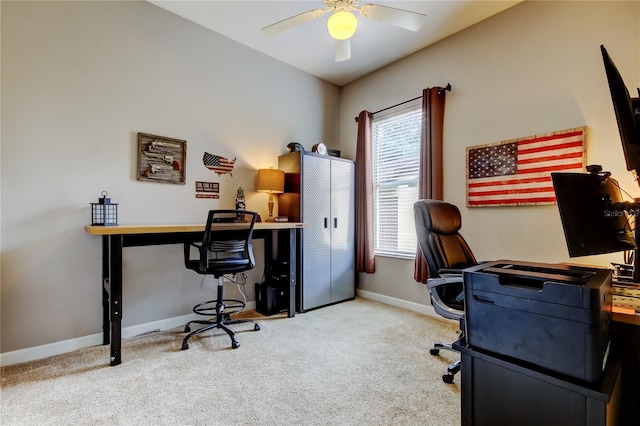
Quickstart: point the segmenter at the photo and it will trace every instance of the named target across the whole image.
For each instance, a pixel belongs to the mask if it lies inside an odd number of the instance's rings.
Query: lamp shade
[[[339,10],[330,16],[327,22],[327,26],[330,36],[337,40],[344,40],[348,39],[354,35],[357,27],[357,18],[351,13],[345,10]]]
[[[271,168],[269,169],[258,169],[257,186],[257,192],[280,193],[284,193],[284,181],[285,175],[284,171],[276,169]]]

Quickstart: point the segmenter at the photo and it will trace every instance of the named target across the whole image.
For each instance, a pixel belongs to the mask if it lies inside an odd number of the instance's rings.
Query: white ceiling
[[[332,83],[341,86],[419,50],[444,38],[517,4],[523,0],[501,0],[495,1],[473,0],[447,0],[443,1],[419,0],[362,0],[358,6],[369,2],[425,14],[425,23],[419,31],[413,32],[359,16],[356,34],[351,39],[351,59],[343,62],[335,62],[334,40],[328,34],[326,24],[329,14],[271,37],[263,35],[260,29],[276,22],[312,9],[325,9],[322,0],[294,0],[282,1],[260,0],[235,0],[231,1],[215,0],[146,0],[155,5],[203,26],[240,43]]]

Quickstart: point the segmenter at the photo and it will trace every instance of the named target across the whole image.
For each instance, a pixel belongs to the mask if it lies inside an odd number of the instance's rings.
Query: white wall
[[[626,172],[598,46],[605,44],[630,88],[640,86],[640,2],[526,2],[340,89],[260,54],[144,2],[0,2],[0,6],[1,30],[1,228],[1,354],[101,333],[100,239],[86,235],[82,228],[89,220],[89,206],[105,188],[119,205],[120,223],[200,222],[209,208],[231,207],[238,185],[247,190],[249,208],[266,215],[267,195],[254,193],[255,169],[275,165],[287,142],[298,141],[308,147],[320,141],[342,150],[344,157],[355,158],[355,116],[363,109],[374,111],[420,95],[422,88],[452,83],[445,112],[445,199],[462,207],[463,233],[481,259],[508,258],[552,262],[569,260],[556,207],[465,208],[465,147],[584,125],[590,126],[588,161],[605,165],[633,195],[640,193]],[[210,293],[200,288],[200,279],[183,269],[180,246],[125,248],[124,327],[129,327],[183,315]],[[187,140],[187,181],[185,186],[139,182],[134,179],[136,136],[139,131]],[[360,289],[423,304],[428,300],[425,286],[412,282],[413,261],[378,257],[376,274],[360,276]],[[202,166],[201,157],[203,151],[238,158],[233,177],[217,177]],[[196,180],[220,182],[221,200],[195,200],[193,187]],[[601,265],[621,255],[572,259]],[[260,277],[251,275],[250,286]]]
[[[323,140],[330,148],[338,138],[339,88],[234,42],[145,2],[1,2],[2,35],[1,226],[2,243],[1,346],[2,353],[101,333],[100,238],[87,235],[82,227],[90,221],[89,202],[95,202],[103,189],[119,204],[119,223],[182,223],[203,222],[209,209],[233,207],[237,187],[242,186],[247,194],[247,208],[267,216],[267,194],[255,193],[255,170],[276,165],[288,142],[297,141],[308,147]],[[201,287],[201,278],[184,269],[180,245],[124,249],[124,328],[191,313],[191,307],[214,293]],[[187,140],[186,185],[139,182],[135,176],[138,131]],[[238,159],[232,175],[217,176],[202,165],[203,151]],[[195,199],[196,180],[220,182],[220,200]],[[247,292],[253,297],[253,284],[261,279],[262,253],[258,246],[258,265],[249,278]]]
[[[341,102],[341,149],[347,157],[355,156],[356,125],[353,118],[362,110],[375,111],[419,95],[424,87],[443,86],[450,82],[454,89],[446,98],[444,140],[444,199],[460,207],[463,218],[462,232],[478,258],[483,260],[504,259],[526,260],[552,263],[566,261],[608,266],[609,261],[622,261],[622,254],[569,259],[556,206],[475,208],[466,208],[465,189],[465,147],[495,142],[586,125],[589,129],[587,160],[589,164],[601,164],[621,181],[622,186],[634,196],[640,196],[640,190],[626,170],[599,47],[604,44],[623,76],[631,92],[640,85],[640,2],[568,2],[526,1],[402,60],[344,87]],[[377,274],[360,275],[360,289],[420,303],[428,303],[427,289],[413,281],[413,261],[377,257]]]

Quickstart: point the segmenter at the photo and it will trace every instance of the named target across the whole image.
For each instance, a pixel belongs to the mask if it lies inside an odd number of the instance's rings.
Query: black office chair
[[[414,213],[416,233],[420,249],[427,261],[430,277],[427,281],[428,288],[432,305],[436,313],[446,318],[459,321],[461,333],[460,337],[464,336],[464,301],[462,269],[479,264],[464,239],[459,233],[461,226],[461,217],[459,209],[454,205],[439,200],[421,199],[414,203]],[[444,383],[453,383],[454,375],[461,369],[459,360],[449,366],[443,377]],[[430,351],[430,355],[438,355],[440,350],[444,349],[454,351],[451,344],[437,342]]]
[[[184,332],[189,333],[183,340],[181,350],[188,350],[188,340],[193,336],[215,328],[222,329],[230,336],[233,350],[240,346],[233,331],[227,325],[249,322],[253,322],[255,331],[260,330],[259,324],[250,319],[231,319],[231,315],[244,309],[245,305],[244,301],[223,298],[223,275],[240,273],[255,268],[255,263],[251,241],[257,213],[247,211],[225,210],[210,210],[208,215],[202,243],[184,243],[184,257],[185,267],[203,275],[212,275],[218,279],[217,292],[217,299],[201,303],[194,307],[193,311],[197,314],[216,317],[209,320],[194,320],[186,324]],[[236,223],[238,218],[246,222],[246,227],[230,230],[216,230],[213,225],[224,227],[224,223]],[[197,248],[199,256],[191,260],[191,247]],[[191,324],[200,324],[205,325],[194,331],[190,329]]]

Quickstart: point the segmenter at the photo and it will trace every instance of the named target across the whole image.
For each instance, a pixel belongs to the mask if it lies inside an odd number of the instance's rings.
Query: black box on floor
[[[264,283],[255,283],[256,297],[256,309],[260,314],[269,316],[279,312],[279,291],[277,287]]]
[[[269,269],[266,278],[266,283],[270,286],[275,287],[278,291],[278,302],[277,306],[278,312],[287,311],[289,306],[290,285],[289,274],[289,266],[287,261],[277,261],[272,264]]]
[[[464,270],[465,314],[467,340],[470,347],[482,349],[528,362],[550,370],[586,381],[593,382],[600,380],[605,363],[609,345],[609,325],[611,321],[611,270],[602,268],[592,268],[555,264],[547,264],[519,261],[501,260],[482,264]]]

